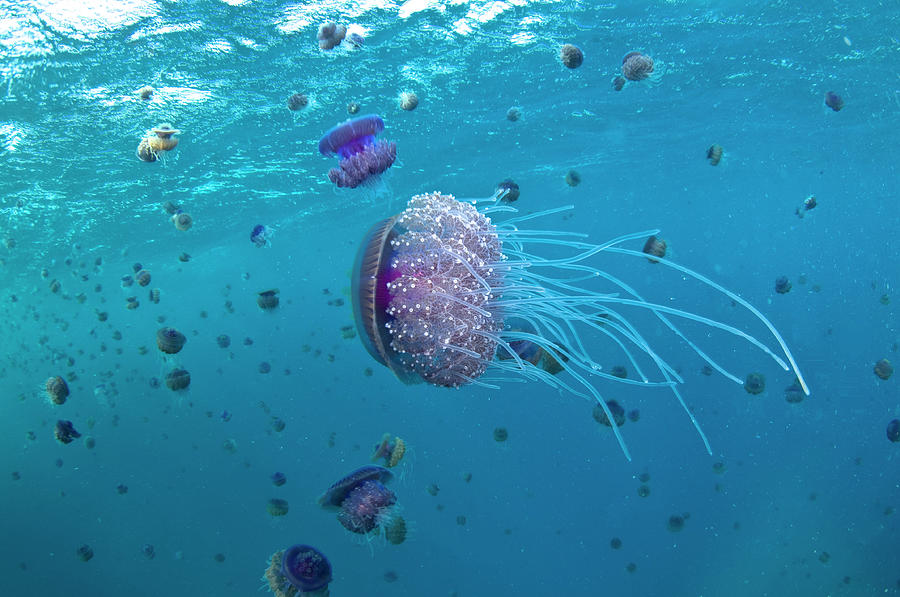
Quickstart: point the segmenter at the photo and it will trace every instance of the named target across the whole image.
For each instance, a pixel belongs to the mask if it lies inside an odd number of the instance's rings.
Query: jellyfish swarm
[[[327,156],[337,154],[340,158],[339,167],[331,169],[328,174],[330,180],[339,187],[354,188],[387,170],[396,160],[396,143],[376,140],[375,136],[385,129],[383,120],[375,114],[368,114],[345,122],[332,128],[319,141],[319,152]]]
[[[646,253],[619,246],[657,235],[658,230],[627,234],[597,245],[583,241],[583,235],[553,230],[519,230],[521,222],[571,209],[563,207],[493,223],[487,215],[517,210],[499,202],[500,193],[482,202],[463,202],[436,192],[413,197],[404,211],[375,225],[364,239],[356,258],[352,294],[359,335],[369,353],[406,383],[426,382],[435,386],[454,387],[475,383],[497,388],[480,380],[487,370],[538,381],[596,401],[609,421],[616,420],[598,388],[599,381],[669,389],[693,424],[710,454],[712,450],[697,420],[685,404],[678,387],[685,380],[649,343],[646,335],[621,312],[632,309],[649,315],[645,319],[672,333],[714,369],[739,385],[744,380],[723,368],[677,327],[670,317],[688,320],[738,336],[768,355],[786,370],[792,370],[806,395],[810,393],[787,346],[773,325],[747,301],[698,273],[658,255],[651,267],[674,268],[684,279],[693,278],[751,312],[771,333],[787,361],[746,331],[702,315],[646,300],[626,281],[590,264],[590,260],[615,255],[643,262]],[[605,338],[627,358],[636,376],[623,378],[604,371],[586,347],[582,337],[585,332]],[[562,371],[557,376],[534,363],[524,351],[524,341],[553,355]],[[569,254],[548,259],[529,252],[528,248],[550,246]],[[619,428],[611,427],[626,457],[631,458]],[[597,283],[609,284],[608,293],[595,289]]]

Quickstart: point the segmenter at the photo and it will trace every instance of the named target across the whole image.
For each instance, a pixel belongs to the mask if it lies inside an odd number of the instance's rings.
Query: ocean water
[[[0,595],[256,595],[270,554],[295,543],[315,544],[333,564],[332,595],[865,595],[900,594],[900,444],[889,443],[884,429],[900,412],[897,376],[882,381],[872,373],[876,360],[897,358],[900,259],[896,247],[900,112],[900,6],[895,2],[775,2],[329,1],[0,1],[0,579]],[[684,332],[741,378],[755,370],[766,375],[767,390],[755,396],[720,375],[702,375],[703,360],[644,312],[627,311],[648,341],[686,380],[680,391],[710,440],[711,455],[668,390],[597,382],[604,395],[642,413],[621,428],[634,459],[626,460],[609,430],[592,419],[592,402],[534,381],[445,389],[401,383],[344,330],[353,325],[349,280],[357,248],[371,224],[400,211],[412,195],[437,190],[463,198],[486,198],[507,177],[521,185],[516,207],[524,214],[570,205],[573,209],[527,222],[536,229],[586,232],[594,242],[658,227],[675,261],[709,276],[758,307],[783,334],[812,392],[797,405],[783,398],[794,377],[739,338],[688,321]],[[374,445],[385,431],[404,438],[410,449],[391,484],[411,532],[401,546],[352,536],[315,500],[334,480],[369,461]],[[337,162],[316,152],[320,135],[345,118],[351,101],[384,118],[382,138],[397,142],[398,161],[373,185],[337,190],[326,175]],[[625,279],[652,300],[734,324],[773,346],[772,338],[753,316],[698,282],[642,260],[600,253],[590,264]],[[179,146],[153,164],[139,161],[134,151],[147,131],[164,121],[181,130]],[[327,20],[346,24],[366,38],[361,48],[318,49],[316,31]],[[639,50],[656,60],[653,79],[612,88],[625,54]],[[183,352],[165,360],[154,344],[160,326],[172,325],[188,336]],[[628,363],[610,342],[588,334],[585,347],[604,368]],[[51,405],[42,388],[55,375],[67,376],[72,395],[62,406]],[[192,373],[188,391],[153,387],[176,363]],[[177,231],[162,205],[169,200],[194,216],[190,231]],[[65,446],[53,439],[56,420],[69,419],[84,436]],[[136,261],[152,274],[150,287],[120,287]],[[581,47],[585,63],[570,70],[558,58],[565,42]],[[271,313],[256,307],[257,292],[278,287],[282,304]],[[256,223],[274,229],[270,247],[256,248],[248,238]],[[273,518],[265,506],[272,497],[289,501],[288,515]],[[415,92],[421,101],[413,112],[398,107],[402,92]],[[287,97],[299,91],[310,99],[303,110],[289,111]],[[828,90],[841,94],[846,106],[835,112],[823,103]],[[713,168],[705,155],[714,142],[725,148],[722,162]],[[800,219],[794,211],[811,195],[818,203]],[[786,295],[773,290],[780,275],[794,284]],[[682,531],[667,528],[672,515],[686,517]],[[84,544],[95,554],[85,563],[75,551]],[[582,183],[570,187],[564,177],[574,168]],[[276,470],[288,477],[280,488],[269,479]],[[148,101],[136,93],[145,84],[156,90]],[[159,304],[148,301],[147,288],[160,288]]]

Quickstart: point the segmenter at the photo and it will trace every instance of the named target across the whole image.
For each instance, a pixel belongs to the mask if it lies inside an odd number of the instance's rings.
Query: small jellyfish
[[[833,111],[837,112],[841,110],[844,106],[844,102],[841,96],[836,93],[832,91],[828,91],[825,95],[825,105],[832,109]]]
[[[628,420],[629,420],[636,423],[640,420],[640,413],[639,409],[633,409],[628,412],[627,416]]]
[[[572,187],[575,187],[579,185],[581,181],[581,177],[579,173],[575,170],[569,170],[565,176],[565,180],[568,185]]]
[[[158,288],[154,288],[149,291],[149,296],[148,294],[149,299],[152,303],[157,304],[160,302],[161,290]]]
[[[722,145],[714,144],[708,148],[706,156],[712,166],[717,166],[720,162],[723,154],[723,150]]]
[[[521,116],[521,109],[515,106],[509,108],[506,114],[506,118],[511,122],[515,122],[519,120]]]
[[[75,439],[80,438],[81,434],[76,430],[72,422],[67,420],[58,420],[55,426],[54,433],[55,437],[60,443],[67,444],[71,443]]]
[[[277,288],[258,292],[257,303],[260,309],[267,311],[272,310],[279,306],[280,300],[278,296],[279,292]]]
[[[141,99],[146,100],[151,99],[153,94],[155,90],[152,86],[147,85],[140,88],[137,93]]]
[[[271,498],[267,504],[267,511],[271,516],[276,517],[285,516],[289,510],[289,504],[286,500],[279,498]]]
[[[776,279],[775,284],[775,291],[779,294],[784,294],[788,293],[792,289],[792,285],[789,279],[785,276],[781,276]]]
[[[187,253],[186,252],[182,252],[179,256],[179,261],[183,263],[189,262],[191,260],[191,256]]]
[[[626,421],[626,413],[624,408],[615,400],[607,400],[606,404],[609,410],[612,415],[617,427],[624,425]],[[613,427],[604,409],[598,404],[593,407],[592,414],[593,418],[599,423],[609,427]]]
[[[615,91],[621,91],[626,83],[626,79],[621,76],[616,76],[613,80],[613,87]]]
[[[46,382],[46,393],[52,402],[57,405],[61,405],[65,403],[70,393],[68,386],[64,378],[60,376],[53,377],[50,377]]]
[[[661,258],[665,257],[667,248],[667,242],[664,240],[654,235],[648,238],[642,250],[646,254]],[[658,263],[658,260],[651,258],[647,259],[652,263]]]
[[[801,386],[796,381],[789,386],[785,388],[784,393],[785,400],[790,403],[798,403],[802,402],[805,396]]]
[[[171,327],[163,327],[158,330],[156,337],[158,349],[162,352],[168,354],[177,354],[183,347],[186,342],[186,337],[176,329]]]
[[[271,475],[272,484],[279,487],[284,485],[286,482],[286,475],[281,472],[276,472]]]
[[[496,427],[493,432],[493,437],[496,442],[501,443],[507,441],[508,437],[508,430],[504,427]]]
[[[155,547],[151,544],[147,543],[142,546],[141,552],[145,558],[151,560],[155,558]]]
[[[892,419],[889,423],[886,429],[886,435],[888,440],[894,443],[900,442],[900,419]]]
[[[560,50],[560,58],[564,66],[571,69],[575,69],[582,65],[584,57],[581,49],[572,44],[564,44]]]
[[[128,486],[124,484],[119,484],[116,489],[118,494],[120,495],[124,495],[128,493]]]
[[[224,349],[229,347],[231,343],[231,340],[229,336],[225,334],[222,334],[217,337],[217,344],[219,347]]]
[[[94,555],[93,549],[87,544],[83,544],[77,548],[76,553],[77,556],[81,561],[86,562],[92,559]]]
[[[141,269],[135,276],[135,280],[140,286],[144,287],[148,286],[151,280],[151,274],[146,270]]]
[[[884,358],[877,362],[874,366],[873,370],[876,376],[883,380],[889,379],[893,373],[893,367],[891,363],[888,359]]]
[[[744,386],[745,391],[753,395],[757,395],[761,393],[765,390],[765,378],[763,374],[756,372],[752,372],[747,375],[745,379]]]
[[[399,437],[392,437],[390,433],[385,433],[382,437],[381,441],[376,445],[374,453],[371,460],[374,462],[383,459],[387,467],[392,468],[398,465],[405,454],[406,448],[404,440]]]
[[[654,66],[654,61],[650,57],[638,52],[630,52],[623,58],[622,73],[625,78],[631,81],[639,81],[647,78],[653,72]]]
[[[365,38],[361,34],[356,32],[351,32],[346,38],[354,50],[362,48],[365,42]]]
[[[176,229],[180,231],[186,231],[190,229],[193,225],[193,221],[192,217],[189,213],[185,212],[179,212],[171,218]]]
[[[396,142],[375,140],[376,135],[385,129],[383,120],[375,114],[368,114],[349,120],[332,128],[320,139],[318,148],[322,155],[336,155],[340,158],[339,167],[331,169],[328,174],[330,180],[339,187],[355,188],[387,170],[396,160]]]
[[[163,202],[163,208],[165,212],[169,215],[174,215],[181,212],[179,207],[170,201]]]
[[[679,532],[684,529],[685,519],[682,515],[673,515],[668,518],[667,526],[668,530],[672,532]]]
[[[292,111],[296,111],[301,109],[307,106],[309,102],[307,96],[301,93],[294,93],[288,98],[287,103],[287,107]]]
[[[497,184],[497,192],[503,193],[500,200],[507,203],[515,202],[520,196],[520,189],[517,183],[510,179],[507,179]]]
[[[225,554],[221,553],[216,553],[213,557],[214,561],[218,563],[222,563],[224,562],[226,558]]]
[[[284,420],[278,417],[273,417],[270,425],[272,429],[276,432],[280,432],[284,430],[286,426],[286,424]]]
[[[802,219],[808,211],[814,209],[817,205],[817,199],[815,195],[810,195],[805,198],[803,203],[795,209],[795,214],[798,218]]]
[[[610,541],[610,545],[612,549],[617,550],[621,548],[622,546],[622,541],[621,539],[617,537],[613,537]]]
[[[157,153],[164,151],[170,151],[178,145],[179,139],[172,135],[181,134],[180,130],[175,129],[167,123],[163,123],[150,131],[156,136],[149,137],[150,148]]]
[[[350,102],[347,106],[347,110],[349,114],[356,114],[360,111],[361,107],[359,103],[355,102]]]
[[[384,526],[385,537],[390,544],[399,545],[405,541],[407,534],[407,525],[405,519],[398,515],[396,515],[391,517],[389,522]]]
[[[402,92],[399,97],[399,104],[402,109],[406,111],[411,111],[415,109],[418,105],[419,101],[417,94],[413,92]]]
[[[165,380],[166,386],[173,391],[178,391],[186,389],[190,385],[191,379],[190,373],[186,370],[182,368],[176,368],[167,374]]]
[[[338,25],[332,22],[320,25],[317,35],[318,43],[321,50],[331,50],[342,42],[347,32],[346,27],[342,25]]]
[[[621,365],[615,365],[610,370],[610,374],[618,378],[623,379],[627,378],[627,368]]]
[[[257,224],[252,230],[250,234],[250,241],[258,248],[263,248],[271,245],[270,240],[274,234],[274,230],[261,224]]]
[[[132,265],[132,269],[134,273],[138,273],[139,272],[143,269],[143,265],[140,262],[136,262]]]

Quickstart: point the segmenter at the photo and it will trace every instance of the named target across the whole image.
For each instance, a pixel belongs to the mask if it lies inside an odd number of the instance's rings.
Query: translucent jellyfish
[[[674,396],[711,454],[709,442],[678,389],[685,379],[647,339],[668,332],[720,374],[740,385],[744,380],[725,369],[676,325],[675,320],[685,320],[741,339],[766,354],[787,371],[792,371],[806,394],[808,389],[786,344],[772,324],[748,302],[704,276],[656,254],[654,267],[674,269],[683,280],[696,280],[752,314],[756,318],[738,326],[688,311],[681,305],[648,301],[629,282],[592,265],[592,261],[616,257],[634,261],[635,278],[642,279],[653,272],[640,272],[640,263],[648,254],[621,246],[657,235],[656,230],[624,235],[600,244],[586,242],[584,235],[554,230],[521,230],[519,224],[570,209],[565,206],[494,223],[487,215],[517,211],[494,197],[480,202],[464,202],[436,192],[413,197],[404,212],[377,223],[364,238],[355,262],[351,293],[359,335],[371,356],[407,384],[423,382],[440,387],[458,387],[475,383],[498,389],[488,370],[502,378],[512,376],[539,381],[596,402],[610,421],[616,420],[599,388],[611,382],[667,390]],[[597,338],[624,355],[634,375],[623,379],[607,372],[592,355]],[[521,357],[512,342],[526,341],[558,357],[561,372],[557,376]],[[780,355],[743,328],[756,321],[775,338]],[[630,458],[621,430],[613,425],[612,431],[626,456]],[[505,325],[507,320],[527,320],[533,331]],[[550,245],[556,252],[551,259],[530,251]],[[640,328],[625,315],[642,313]],[[513,358],[497,358],[500,353]]]
[[[825,105],[832,109],[833,111],[837,112],[841,110],[844,106],[844,102],[840,95],[832,91],[828,91],[825,95]]]
[[[776,279],[775,284],[775,291],[779,294],[784,294],[788,293],[792,289],[792,285],[789,279],[785,276],[781,276]]]
[[[186,342],[186,337],[176,329],[171,327],[163,327],[158,330],[156,337],[157,341],[157,345],[160,351],[166,354],[177,354],[183,347]]]
[[[339,167],[329,170],[329,179],[339,187],[355,188],[387,170],[396,160],[396,143],[375,140],[376,135],[385,129],[383,121],[378,115],[369,114],[349,120],[330,129],[319,141],[319,152],[324,155],[336,155],[340,157]]]
[[[900,419],[894,419],[889,422],[886,431],[887,438],[894,443],[900,442]]]
[[[416,93],[412,92],[402,92],[399,97],[399,104],[401,108],[406,111],[412,111],[417,107],[419,103],[419,99]]]
[[[330,50],[339,45],[343,40],[347,32],[346,26],[336,24],[332,22],[320,25],[317,35],[318,42],[320,49],[326,50]]]
[[[377,444],[371,460],[376,463],[379,460],[383,460],[386,466],[390,468],[397,466],[405,454],[406,450],[406,445],[403,439],[399,437],[394,437],[389,433],[385,433],[382,437],[381,441]]]
[[[55,427],[54,432],[55,437],[60,443],[67,444],[71,443],[75,439],[80,438],[81,434],[76,430],[73,423],[68,420],[58,420]]]
[[[180,368],[176,368],[166,375],[165,381],[166,385],[170,390],[175,391],[183,390],[189,387],[191,380],[190,374],[186,369]]]
[[[308,105],[309,101],[306,95],[301,93],[295,93],[290,96],[287,101],[287,107],[292,111],[296,111],[302,109]]]
[[[723,150],[722,145],[714,144],[708,148],[707,153],[707,158],[712,166],[717,166],[720,162],[723,154]]]
[[[259,308],[265,311],[273,310],[278,307],[280,300],[278,295],[280,291],[277,289],[270,289],[257,293],[257,303]]]
[[[251,242],[258,248],[268,247],[271,246],[270,240],[274,234],[274,230],[271,228],[258,223],[251,231],[250,238]]]
[[[46,393],[52,402],[57,405],[61,405],[65,403],[70,392],[65,379],[60,376],[50,377],[46,382]]]

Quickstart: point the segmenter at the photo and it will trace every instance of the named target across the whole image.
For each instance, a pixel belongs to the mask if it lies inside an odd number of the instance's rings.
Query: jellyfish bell
[[[634,81],[639,81],[649,78],[654,71],[654,62],[652,58],[639,52],[634,51],[627,54],[623,57],[621,70],[623,75],[627,80]]]
[[[299,596],[318,597],[326,597],[330,594],[328,586],[332,579],[332,571],[331,564],[323,553],[314,547],[307,545],[294,545],[285,550],[274,553],[271,557],[263,579],[276,597],[295,597]]]
[[[323,156],[336,155],[340,158],[339,167],[331,169],[328,174],[330,180],[339,187],[355,188],[373,179],[392,166],[396,158],[396,142],[376,140],[376,136],[385,129],[383,121],[378,115],[368,114],[349,120],[334,127],[325,133],[319,142],[318,149]]]
[[[374,480],[384,484],[393,478],[393,473],[386,468],[376,465],[365,465],[346,475],[331,485],[318,499],[319,505],[327,509],[340,508],[352,490],[363,482]]]
[[[720,162],[723,154],[723,150],[722,145],[714,144],[708,148],[706,156],[712,166],[717,166]]]
[[[176,229],[180,231],[186,231],[190,229],[193,224],[193,220],[191,215],[186,212],[180,211],[175,214],[171,218]]]
[[[257,303],[259,308],[265,311],[274,310],[280,304],[280,299],[278,295],[280,291],[277,289],[270,289],[257,293]]]
[[[778,346],[779,354],[741,327],[665,303],[648,301],[626,281],[590,264],[594,259],[620,257],[627,260],[645,260],[647,253],[621,246],[655,236],[658,230],[623,235],[601,244],[586,243],[583,235],[552,230],[522,230],[520,223],[568,210],[565,206],[494,223],[488,215],[517,211],[494,196],[490,200],[465,202],[437,192],[413,196],[403,212],[375,224],[361,243],[354,267],[351,292],[358,333],[370,355],[405,383],[423,382],[444,388],[476,384],[498,387],[481,380],[487,372],[539,381],[596,402],[610,422],[616,419],[598,387],[610,382],[670,390],[711,454],[708,440],[678,390],[684,379],[647,340],[646,332],[668,331],[715,370],[739,385],[744,380],[728,371],[677,327],[674,320],[684,320],[739,337],[769,356],[787,371],[792,371],[805,394],[810,393],[788,347],[773,325],[747,301],[698,273],[654,253],[655,267],[674,270],[682,280],[695,280],[750,312],[771,334]],[[605,371],[588,349],[587,334],[609,343],[626,357],[635,375],[623,379]],[[557,356],[558,376],[519,355],[523,340]],[[530,252],[548,245],[569,255],[546,258]],[[627,458],[631,458],[618,425],[611,429]],[[640,320],[649,330],[634,325],[625,312],[646,314]],[[505,323],[526,320],[531,329]]]
[[[170,151],[178,145],[179,139],[173,135],[182,133],[167,123],[163,123],[152,129],[153,136],[147,137],[151,149],[157,153],[164,151]]]
[[[258,248],[268,247],[271,246],[270,240],[274,234],[274,230],[271,228],[258,223],[251,231],[250,238],[251,242]]]
[[[61,405],[65,403],[70,392],[65,379],[60,376],[49,377],[45,385],[47,395],[53,404],[57,405]]]
[[[158,349],[165,354],[176,354],[181,351],[186,341],[186,337],[176,329],[171,327],[163,327],[158,330],[156,337]]]
[[[346,27],[332,22],[321,24],[318,30],[317,35],[318,43],[321,50],[330,50],[339,45],[343,40],[346,35],[347,31]]]
[[[574,45],[566,43],[560,48],[560,59],[564,66],[571,69],[577,68],[582,65],[584,57],[581,49]]]

